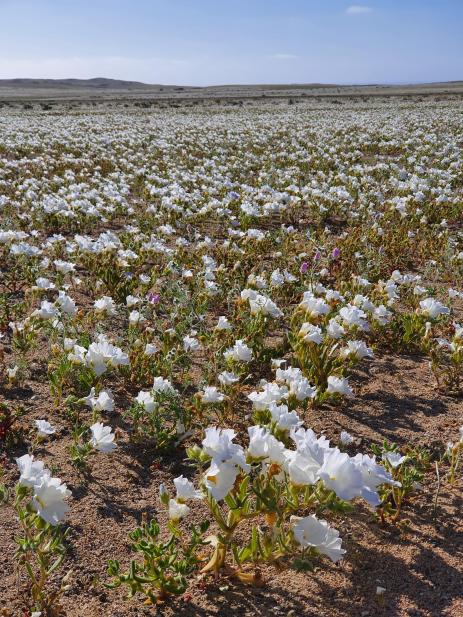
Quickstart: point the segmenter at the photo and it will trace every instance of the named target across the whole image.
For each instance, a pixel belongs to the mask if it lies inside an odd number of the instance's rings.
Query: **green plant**
[[[408,447],[402,456],[397,444],[384,441],[381,446],[374,445],[370,448],[374,454],[382,459],[383,465],[399,485],[383,485],[379,492],[381,503],[377,510],[377,516],[384,522],[397,523],[402,513],[404,503],[408,500],[411,494],[418,489],[425,473],[430,464],[430,453],[425,449]]]
[[[31,494],[31,489],[18,483],[11,504],[18,518],[22,532],[22,536],[16,538],[17,548],[14,557],[18,565],[26,574],[29,580],[29,587],[31,599],[31,608],[42,612],[43,616],[54,617],[60,613],[59,606],[59,598],[69,587],[72,571],[70,571],[60,579],[58,587],[51,582],[51,577],[61,569],[67,551],[66,540],[69,530],[64,530],[61,525],[52,525],[43,520],[33,508],[30,500]],[[7,504],[10,500],[10,493],[6,488],[0,486],[0,503]]]
[[[152,391],[152,403],[148,407],[137,402],[124,412],[124,417],[132,424],[131,437],[133,441],[150,441],[159,450],[169,449],[190,426],[190,413],[182,402],[178,394],[171,392],[156,392]]]
[[[188,539],[184,541],[182,532],[173,522],[169,524],[170,536],[164,541],[160,538],[161,528],[155,519],[129,533],[132,551],[140,555],[142,561],[132,560],[129,570],[125,573],[121,573],[120,563],[116,560],[110,560],[108,564],[108,574],[115,580],[105,585],[109,588],[115,589],[125,586],[129,588],[128,598],[132,598],[139,592],[149,603],[154,604],[170,595],[179,595],[185,592],[188,578],[203,560],[199,550],[208,543],[202,538],[210,525],[207,520],[198,526],[191,526],[189,530]]]

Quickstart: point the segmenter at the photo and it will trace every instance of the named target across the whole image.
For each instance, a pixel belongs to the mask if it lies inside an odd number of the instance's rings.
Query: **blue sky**
[[[98,76],[138,80],[154,83],[196,85],[242,83],[398,83],[463,79],[463,0],[371,0],[347,2],[339,0],[0,0],[0,78],[27,77],[61,78],[66,77],[88,78]]]

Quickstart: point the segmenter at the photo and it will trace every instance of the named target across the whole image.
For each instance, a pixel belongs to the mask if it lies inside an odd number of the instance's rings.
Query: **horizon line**
[[[75,77],[16,77],[6,78],[0,77],[0,82],[31,81],[41,81],[62,82],[69,81],[88,82],[101,80],[137,84],[149,87],[178,87],[199,89],[200,88],[212,88],[246,86],[291,86],[295,87],[306,86],[333,87],[363,87],[386,86],[421,85],[450,84],[463,82],[463,79],[441,80],[424,81],[420,80],[414,81],[389,81],[367,82],[276,82],[246,82],[224,83],[212,83],[205,85],[196,85],[181,83],[151,83],[134,79],[124,79],[113,77],[108,77],[96,76],[87,78]]]

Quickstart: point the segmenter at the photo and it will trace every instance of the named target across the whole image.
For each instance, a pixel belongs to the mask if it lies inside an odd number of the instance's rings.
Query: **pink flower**
[[[147,298],[150,303],[154,305],[158,304],[160,301],[160,294],[151,292],[147,294]]]

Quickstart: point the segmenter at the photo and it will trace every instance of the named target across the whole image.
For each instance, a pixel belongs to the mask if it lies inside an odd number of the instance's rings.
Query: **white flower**
[[[368,347],[364,341],[356,340],[352,341],[347,341],[347,348],[343,349],[341,353],[342,357],[351,357],[360,360],[366,357],[373,358],[374,356],[373,351]]]
[[[310,291],[306,291],[308,292],[304,292],[303,299],[299,305],[299,306],[305,310],[309,317],[315,318],[321,315],[325,315],[330,312],[330,307],[322,298],[318,298]]]
[[[328,336],[333,339],[339,339],[345,332],[344,328],[337,322],[335,318],[330,319],[330,320],[326,330]]]
[[[454,337],[456,339],[462,339],[463,341],[463,326],[459,325],[458,323],[454,323],[453,325],[455,330]]]
[[[129,365],[129,358],[127,354],[123,353],[121,349],[113,345],[100,337],[100,341],[92,343],[89,347],[86,357],[86,362],[88,366],[91,366],[97,376],[101,375],[106,371],[107,366],[116,367],[122,365]]]
[[[266,428],[259,426],[253,426],[248,428],[249,440],[248,453],[254,458],[263,458],[270,463],[281,464],[285,461],[285,448],[284,444],[275,438]]]
[[[348,383],[348,378],[341,378],[334,376],[329,376],[327,380],[328,385],[326,391],[331,394],[337,394],[344,395],[350,398],[354,396],[354,394]]]
[[[151,413],[156,407],[156,402],[152,392],[140,391],[137,396],[135,400],[140,405],[144,408],[146,412]]]
[[[32,501],[32,507],[43,520],[51,525],[55,526],[64,520],[65,515],[69,508],[68,504],[65,503],[65,499],[69,497],[71,493],[59,478],[53,478],[48,475],[42,475],[38,483],[34,485],[34,495]]]
[[[303,518],[295,516],[290,516],[290,522],[295,541],[303,547],[314,547],[318,552],[327,556],[335,563],[341,559],[346,551],[341,548],[342,541],[337,530],[329,526],[326,520],[318,520],[314,514]]]
[[[6,370],[8,379],[11,381],[14,381],[16,377],[19,370],[19,366],[17,365],[13,366],[15,367],[7,368]]]
[[[232,463],[218,463],[213,459],[209,468],[205,473],[204,482],[205,487],[216,501],[219,501],[225,498],[233,487],[238,475],[238,468]]]
[[[278,287],[284,284],[285,280],[285,278],[283,274],[282,275],[280,271],[281,270],[277,269],[271,273],[270,279],[272,286],[277,287]],[[258,231],[256,230],[252,230],[256,232]],[[261,240],[263,238],[263,234],[262,236]],[[249,229],[248,234],[250,230]]]
[[[139,297],[131,295],[128,295],[126,298],[126,304],[129,308],[138,304],[142,301],[141,300]]]
[[[344,301],[344,296],[341,295],[339,291],[331,289],[327,289],[325,293],[325,298],[328,302],[339,301]]]
[[[322,434],[319,438],[312,429],[306,429],[302,428],[295,429],[291,431],[291,438],[295,443],[298,451],[311,454],[321,465],[323,463],[325,452],[330,451],[330,441]]]
[[[394,481],[392,477],[386,469],[377,463],[374,457],[360,453],[351,459],[353,463],[357,466],[362,476],[363,486],[360,495],[369,503],[374,506],[379,505],[380,501],[377,491],[378,486],[382,484],[388,484],[392,486],[401,487],[400,482]]]
[[[84,400],[86,405],[95,411],[114,411],[114,398],[112,392],[109,390],[101,390],[98,396],[95,396],[95,388],[93,387],[90,392],[88,396]]]
[[[346,500],[350,500],[362,494],[363,482],[362,474],[359,468],[352,460],[347,453],[341,453],[337,447],[326,453],[324,461],[319,472],[319,476],[327,488],[333,490],[339,498]]]
[[[92,434],[90,442],[93,447],[97,450],[101,452],[108,453],[112,452],[117,446],[114,442],[115,435],[113,434],[110,426],[105,426],[101,423],[97,422],[90,427]]]
[[[164,484],[165,483],[161,483],[159,487],[159,493],[161,501],[164,501],[164,497],[165,499],[169,494]]]
[[[63,291],[59,290],[59,295],[56,302],[60,307],[63,313],[73,316],[76,314],[77,310],[74,300]]]
[[[239,381],[239,377],[234,374],[233,372],[224,371],[218,375],[218,381],[224,386],[229,386]]]
[[[252,274],[250,275],[249,275],[247,280],[248,284],[250,284],[254,285],[259,289],[263,289],[267,287],[267,284],[265,280],[262,276],[256,276]]]
[[[387,452],[382,454],[382,459],[386,461],[395,469],[408,459],[408,456],[402,456],[400,453],[396,452]]]
[[[174,484],[176,488],[178,500],[195,499],[202,499],[203,497],[201,491],[196,490],[193,483],[182,475],[174,479]]]
[[[204,286],[207,293],[210,296],[216,295],[219,291],[219,288],[217,284],[213,281],[205,280],[204,282]]]
[[[378,596],[383,596],[387,589],[386,588],[381,586],[377,586],[376,589],[376,595]]]
[[[312,324],[308,322],[302,324],[299,332],[299,336],[303,337],[303,341],[311,342],[317,344],[321,344],[323,341],[323,337],[321,328]]]
[[[287,395],[287,388],[284,386],[280,386],[275,382],[265,384],[261,392],[253,392],[248,395],[248,399],[252,401],[254,409],[262,411],[269,408],[269,405],[273,403],[278,403]]]
[[[63,348],[65,351],[69,351],[73,350],[76,340],[71,338],[69,338],[65,337],[63,343]]]
[[[85,347],[75,344],[72,351],[68,355],[68,359],[72,362],[76,364],[86,364],[87,349]]]
[[[45,436],[54,434],[56,432],[52,425],[47,421],[45,420],[35,420],[35,424],[37,429],[38,435],[41,436],[45,437]]]
[[[51,290],[55,288],[55,284],[51,282],[48,278],[42,277],[40,277],[36,279],[36,286],[38,289],[45,290]]]
[[[307,399],[314,399],[317,393],[317,389],[310,385],[309,381],[304,377],[300,377],[289,382],[289,396],[294,396],[297,401],[303,401]]]
[[[339,311],[339,315],[345,324],[349,327],[355,326],[365,331],[368,330],[368,324],[366,320],[365,321],[366,315],[364,311],[353,305],[348,304]]]
[[[276,424],[277,428],[284,430],[289,430],[294,427],[296,428],[302,424],[302,422],[295,411],[288,412],[288,405],[278,405],[272,402],[268,407],[272,417],[272,419]]]
[[[66,274],[75,270],[75,264],[68,262],[67,262],[60,260],[55,260],[54,263],[56,270],[64,274]]]
[[[326,451],[329,451],[329,442],[323,436],[317,439],[315,433],[310,429],[299,428],[291,430],[291,437],[296,444],[297,451],[286,451],[286,467],[292,483],[299,486],[305,486],[315,484],[319,478],[319,472],[324,460]]]
[[[385,305],[380,305],[374,310],[373,315],[373,319],[379,323],[381,325],[386,325],[390,320],[392,316],[392,312],[386,309]]]
[[[203,449],[205,453],[218,463],[229,463],[239,465],[245,471],[250,471],[250,466],[246,463],[244,451],[241,446],[232,442],[235,436],[235,432],[231,429],[221,429],[214,427],[210,427],[205,430],[205,437],[202,442]]]
[[[130,312],[129,317],[129,323],[133,325],[146,321],[146,318],[139,312],[140,311],[134,310]]]
[[[249,297],[249,302],[251,314],[255,315],[260,314],[267,315],[276,318],[282,317],[283,313],[276,305],[271,299],[255,292],[255,297]]]
[[[344,445],[349,445],[353,443],[354,439],[351,434],[346,431],[341,431],[340,436],[340,442]]]
[[[232,359],[236,361],[246,362],[247,363],[252,361],[253,357],[253,353],[251,349],[240,339],[235,342],[233,347],[224,352],[224,356],[227,360]]]
[[[49,472],[44,467],[44,463],[40,461],[34,461],[34,456],[26,454],[16,459],[16,462],[20,472],[20,477],[19,482],[22,486],[33,487],[34,485],[39,483],[43,475],[49,475]]]
[[[217,330],[228,330],[232,329],[232,326],[228,320],[227,317],[223,316],[219,316],[218,322],[215,328]]]
[[[292,381],[296,381],[303,378],[301,369],[294,367],[289,366],[285,369],[281,369],[279,365],[276,370],[276,381],[285,383],[289,385]],[[280,365],[287,361],[283,360],[278,360]]]
[[[157,353],[158,349],[156,345],[151,343],[147,343],[145,347],[144,354],[147,356],[151,356]]]
[[[389,300],[394,300],[398,298],[399,297],[397,291],[397,285],[392,281],[388,281],[388,282],[384,284],[384,290],[388,296]]]
[[[94,302],[94,307],[97,312],[104,313],[108,315],[114,315],[117,313],[117,309],[116,304],[112,298],[108,296],[103,296],[102,298],[98,299]]]
[[[315,484],[318,480],[318,473],[320,469],[320,464],[312,454],[310,451],[292,451],[286,450],[286,469],[293,484],[297,486],[307,486]]]
[[[419,302],[422,314],[427,316],[431,318],[436,318],[441,315],[448,314],[450,313],[450,309],[438,301],[433,298],[427,298]]]
[[[369,298],[363,295],[359,294],[357,294],[354,298],[353,303],[354,305],[359,307],[366,311],[371,313],[375,310],[375,306],[374,305],[369,299]]]
[[[224,401],[225,396],[214,386],[207,386],[201,396],[202,403],[219,403]]]
[[[176,392],[175,388],[172,385],[170,381],[160,376],[156,376],[153,381],[153,386],[152,390],[156,392],[167,394],[175,394]]]
[[[199,350],[201,346],[200,345],[199,341],[195,338],[190,336],[185,336],[183,339],[183,347],[185,351],[195,351]]]
[[[181,503],[174,499],[169,499],[169,519],[172,520],[177,521],[183,518],[189,514],[190,508],[185,504]]]
[[[32,316],[38,317],[45,320],[53,319],[59,316],[59,311],[54,304],[45,300],[41,302],[41,308],[33,311]]]

